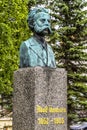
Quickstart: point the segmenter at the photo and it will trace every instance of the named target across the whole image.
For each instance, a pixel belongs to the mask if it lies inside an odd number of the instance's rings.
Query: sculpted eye
[[[50,20],[47,21],[50,23]]]
[[[45,19],[40,19],[40,21],[44,23],[45,21]]]

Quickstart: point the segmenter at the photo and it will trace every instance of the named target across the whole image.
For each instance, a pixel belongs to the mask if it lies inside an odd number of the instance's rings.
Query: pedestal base
[[[13,130],[67,130],[67,75],[65,70],[63,69],[54,69],[38,67],[26,68],[20,69],[14,73],[14,89],[13,108]]]

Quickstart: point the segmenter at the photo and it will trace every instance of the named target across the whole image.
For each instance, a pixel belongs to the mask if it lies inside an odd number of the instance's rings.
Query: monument
[[[13,108],[13,130],[67,130],[67,74],[65,70],[61,68],[61,69],[56,68],[54,54],[50,45],[47,44],[45,40],[45,35],[47,35],[51,33],[50,20],[50,16],[46,8],[35,8],[29,13],[28,22],[29,26],[33,32],[34,33],[33,37],[30,38],[22,43],[20,49],[20,69],[14,72],[14,87]]]
[[[42,66],[54,68],[56,67],[55,62],[55,60],[53,52],[51,46],[47,44],[45,40],[45,36],[51,33],[50,22],[50,16],[47,9],[43,8],[36,8],[32,10],[31,10],[29,14],[28,21],[29,26],[32,31],[33,31],[34,35],[30,38],[22,43],[20,49],[20,68],[29,67]]]

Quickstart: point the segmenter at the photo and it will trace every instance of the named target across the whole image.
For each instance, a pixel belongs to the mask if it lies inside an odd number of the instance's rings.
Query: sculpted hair
[[[28,23],[29,28],[33,31],[34,31],[34,22],[35,18],[34,18],[37,13],[41,12],[48,13],[49,14],[48,10],[44,8],[38,7],[40,8],[37,7],[33,9],[29,12],[29,13],[27,21]]]

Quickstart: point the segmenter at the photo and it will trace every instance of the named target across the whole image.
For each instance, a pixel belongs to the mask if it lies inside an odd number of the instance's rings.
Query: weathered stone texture
[[[63,69],[54,69],[39,67],[30,68],[26,68],[20,69],[14,73],[14,89],[13,108],[13,130],[67,130],[67,112],[59,112],[50,113],[52,112],[38,113],[36,112],[37,106],[45,107],[62,108],[66,108],[67,110],[67,75],[65,70]],[[65,122],[62,124],[54,124],[53,122],[53,118],[64,118]],[[49,123],[44,125],[45,124],[38,124],[38,119],[43,117],[49,119]]]

